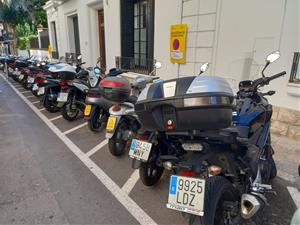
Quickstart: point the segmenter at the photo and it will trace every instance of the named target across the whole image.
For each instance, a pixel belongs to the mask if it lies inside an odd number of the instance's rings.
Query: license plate
[[[106,130],[109,131],[113,131],[115,127],[116,121],[116,117],[110,116],[108,120]]]
[[[204,204],[205,184],[205,180],[197,178],[187,177],[172,175],[170,181],[169,194],[167,208],[188,213],[193,214],[200,216],[204,216]]]
[[[34,78],[30,77],[28,77],[27,80],[28,83],[34,83]]]
[[[129,154],[130,157],[135,159],[143,161],[147,161],[149,157],[152,145],[152,143],[147,142],[134,139],[133,139],[131,143]]]
[[[19,80],[22,80],[24,77],[24,75],[22,74],[20,75],[19,76]]]
[[[45,87],[41,87],[39,88],[38,89],[37,95],[38,94],[39,95],[43,95],[45,92]]]
[[[91,107],[92,109],[91,105],[86,105],[85,107],[84,116],[89,116],[91,112]]]
[[[184,150],[189,151],[201,151],[203,150],[203,146],[201,144],[197,143],[183,143],[182,146]]]
[[[32,88],[33,91],[35,91],[39,89],[38,85],[36,84],[34,84]]]
[[[57,99],[57,102],[66,102],[68,99],[68,93],[66,93],[60,92]]]

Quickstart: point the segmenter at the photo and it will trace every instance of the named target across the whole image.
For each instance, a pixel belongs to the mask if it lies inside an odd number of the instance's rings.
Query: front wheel
[[[69,121],[74,121],[77,117],[79,113],[79,109],[77,108],[75,103],[73,103],[73,101],[75,97],[74,95],[69,95],[67,102],[64,105],[61,109],[61,111],[63,118]]]
[[[127,124],[125,120],[120,120],[114,134],[112,138],[109,139],[108,144],[110,153],[115,156],[120,156],[124,154],[127,143],[127,141],[124,137],[125,132],[129,129]]]
[[[235,205],[238,201],[239,197],[236,190],[230,182],[226,178],[219,176],[214,176],[206,179],[205,189],[204,204],[204,216],[200,217],[201,216],[190,216],[190,224],[197,225],[231,225],[234,218],[238,217],[238,207],[235,211],[227,205]]]

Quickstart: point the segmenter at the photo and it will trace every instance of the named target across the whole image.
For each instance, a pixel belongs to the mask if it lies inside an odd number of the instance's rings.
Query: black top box
[[[144,129],[151,131],[181,131],[204,130],[214,130],[229,127],[232,121],[233,97],[232,91],[226,80],[222,78],[214,76],[193,76],[169,80],[153,84],[142,91],[135,106],[135,110]]]

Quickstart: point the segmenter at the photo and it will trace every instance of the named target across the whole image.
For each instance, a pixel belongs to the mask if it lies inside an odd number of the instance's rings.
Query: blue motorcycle
[[[135,107],[135,111],[142,125],[142,129],[148,131],[142,133],[139,138],[133,140],[130,148],[129,155],[133,160],[133,167],[139,168],[140,178],[145,185],[152,186],[160,180],[164,170],[169,170],[174,172],[170,179],[170,186],[167,207],[181,212],[189,220],[189,224],[216,225],[243,224],[244,221],[250,220],[255,221],[267,202],[265,194],[275,192],[270,184],[270,180],[277,176],[276,166],[272,156],[274,152],[271,145],[270,128],[272,112],[272,106],[264,96],[274,95],[276,91],[260,92],[260,87],[267,86],[269,82],[286,74],[285,71],[269,77],[264,76],[264,72],[268,65],[279,58],[279,52],[277,51],[268,56],[262,73],[262,77],[253,81],[240,81],[237,97],[233,95],[231,88],[224,78],[213,76],[196,76],[180,78],[166,81],[152,85],[141,93]]]

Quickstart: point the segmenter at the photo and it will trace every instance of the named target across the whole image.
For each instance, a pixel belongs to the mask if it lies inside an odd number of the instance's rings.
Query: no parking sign
[[[187,24],[177,24],[171,26],[170,43],[170,59],[172,63],[175,63],[184,64],[186,60],[186,38],[187,28]]]

